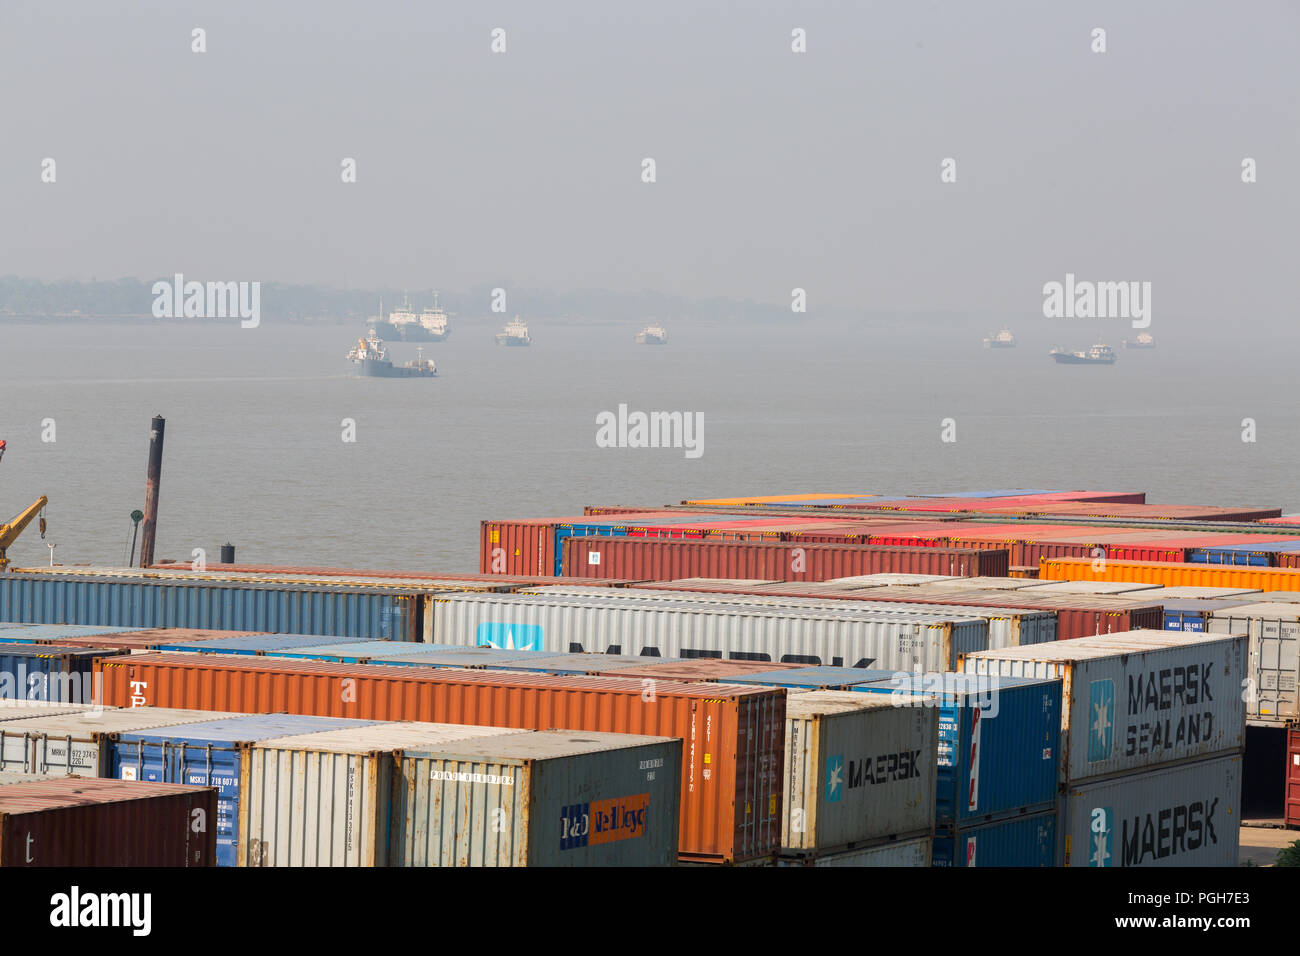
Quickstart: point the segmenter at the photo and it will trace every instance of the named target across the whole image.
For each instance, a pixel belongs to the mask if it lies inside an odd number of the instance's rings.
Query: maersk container
[[[65,623],[144,628],[174,627],[321,635],[326,637],[418,639],[424,591],[352,588],[282,584],[224,583],[209,581],[38,573],[23,571],[0,575],[0,618],[30,623]]]
[[[781,842],[783,855],[798,853],[815,855],[859,847],[897,837],[930,835],[934,827],[938,714],[933,707],[897,707],[888,699],[835,691],[814,691],[790,696],[786,705],[784,807]]]
[[[111,745],[111,773],[117,779],[167,782],[216,787],[218,792],[217,825],[217,866],[235,866],[240,850],[240,833],[238,827],[244,759],[250,744],[260,740],[325,730],[362,726],[374,721],[277,713],[261,715],[228,717],[205,722],[121,733]]]
[[[0,643],[0,699],[45,701],[65,703],[92,704],[101,699],[95,691],[92,666],[95,658],[122,655],[124,651],[112,649],[92,649],[51,645]]]
[[[848,690],[856,685],[892,679],[893,672],[881,669],[820,666],[806,666],[795,670],[762,671],[728,679],[730,683],[752,684],[814,690]]]
[[[1057,858],[1057,812],[1055,808],[1045,812],[1002,820],[978,826],[935,830],[933,861],[934,867],[1055,867]]]
[[[788,663],[845,665],[923,671],[953,669],[959,655],[988,647],[988,621],[974,618],[937,619],[933,617],[736,606],[716,606],[670,601],[600,602],[593,599],[567,599],[520,595],[449,595],[435,599],[433,638],[438,642],[572,652],[590,651],[634,655],[649,653],[678,657],[720,657]]]
[[[256,656],[273,654],[305,647],[317,647],[336,642],[332,637],[313,635],[260,633],[256,634],[236,634],[223,638],[196,640],[186,639],[173,642],[164,641],[153,648],[159,651],[251,655]],[[395,644],[404,642],[383,642]],[[364,639],[367,644],[372,639]]]
[[[534,733],[462,740],[424,750],[407,748],[400,755],[394,787],[389,863],[395,866],[669,866],[677,860],[682,739],[593,732],[543,731]]]
[[[1058,826],[1064,838],[1058,857],[1059,865],[1078,867],[1238,867],[1241,812],[1242,759],[1234,754],[1072,786],[1062,795]]]
[[[1211,599],[1162,600],[1164,612],[1164,630],[1200,633],[1208,631],[1208,622],[1213,613],[1235,607],[1242,607],[1254,602],[1246,600]]]
[[[0,770],[52,776],[74,774],[102,777],[113,775],[111,754],[113,741],[122,733],[217,720],[239,715],[218,712],[142,707],[142,708],[89,710],[69,714],[33,716],[0,722]]]
[[[591,653],[569,654],[546,652],[503,652],[499,653],[511,655],[508,661],[478,665],[487,670],[502,670],[543,673],[561,675],[597,675],[615,672],[625,667],[641,666],[650,661],[666,663],[680,662],[683,658],[667,658],[655,656],[641,656]],[[515,657],[515,653],[527,653],[527,657]],[[748,681],[731,680],[730,683],[748,683]]]
[[[1211,615],[1208,630],[1213,634],[1248,633],[1250,642],[1248,679],[1246,699],[1247,717],[1254,722],[1269,724],[1295,723],[1300,717],[1300,708],[1297,701],[1297,684],[1300,677],[1300,605],[1270,601],[1216,611]]]
[[[936,824],[969,826],[1013,813],[1051,808],[1057,792],[1062,706],[1061,680],[943,673],[923,675],[897,675],[881,682],[855,685],[851,691],[886,696],[901,708],[937,710],[938,780],[936,802]]]
[[[976,674],[1056,678],[1064,680],[1060,769],[1066,787],[1092,778],[1144,770],[1163,764],[1241,750],[1244,742],[1245,706],[1241,698],[1247,670],[1247,639],[1244,634],[1228,635],[1136,631],[1030,647],[981,652],[964,657],[963,670]]]
[[[932,841],[929,835],[880,845],[814,856],[784,856],[778,859],[778,867],[862,867],[923,868],[931,866]]]
[[[381,722],[366,726],[273,738],[252,744],[243,765],[241,780],[239,866],[386,866],[388,862],[393,773],[400,751],[442,748],[458,740],[531,733],[511,728],[408,722]]]
[[[520,592],[545,597],[591,599],[608,606],[620,601],[655,600],[729,606],[779,608],[873,615],[878,614],[928,615],[942,620],[976,617],[986,619],[989,627],[989,647],[994,648],[1052,641],[1057,639],[1057,615],[1053,612],[981,605],[902,604],[898,602],[870,601],[871,591],[866,591],[860,601],[847,602],[840,597],[800,597],[779,593],[734,594],[703,591],[678,591],[669,589],[629,588],[614,592],[571,587],[549,587]],[[809,585],[786,584],[790,587],[805,588]]]

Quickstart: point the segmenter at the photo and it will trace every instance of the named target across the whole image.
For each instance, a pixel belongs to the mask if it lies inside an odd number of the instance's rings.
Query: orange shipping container
[[[683,753],[679,856],[697,861],[730,863],[773,858],[780,844],[785,690],[720,684],[698,685],[600,677],[575,677],[429,668],[334,664],[316,661],[218,655],[147,654],[120,658],[120,667],[98,658],[95,672],[103,674],[104,703],[122,707],[153,706],[255,713],[285,713],[539,729],[586,730],[683,738]]]
[[[1096,562],[1086,559],[1061,558],[1042,560],[1040,567],[1040,578],[1046,580],[1071,581],[1113,581],[1147,583],[1169,586],[1199,586],[1244,588],[1265,591],[1283,591],[1300,590],[1300,570],[1231,565],[1218,565],[1172,562],[1114,561]]]

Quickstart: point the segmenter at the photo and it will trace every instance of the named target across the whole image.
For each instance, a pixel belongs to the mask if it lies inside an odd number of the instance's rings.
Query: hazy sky
[[[1040,307],[1042,284],[1072,271],[1083,279],[1152,281],[1154,323],[1176,314],[1279,321],[1293,310],[1300,192],[1300,10],[1295,3],[1093,2],[529,2],[64,2],[4,0],[0,7],[0,274],[79,279],[186,273],[186,277],[463,290],[485,282],[549,289],[601,288],[788,302],[792,286],[807,288],[810,306],[1028,312]],[[1258,183],[1241,183],[1242,157],[1258,160]],[[942,158],[957,159],[957,183],[939,182]],[[342,158],[357,159],[358,182],[340,182]],[[207,29],[207,53],[191,53],[192,28]],[[807,30],[807,53],[790,52],[792,28]],[[640,182],[642,158],[656,159],[658,182]],[[492,28],[506,29],[507,53],[490,52]],[[57,183],[39,181],[44,157],[57,160]],[[1092,28],[1106,28],[1107,53],[1092,53]]]

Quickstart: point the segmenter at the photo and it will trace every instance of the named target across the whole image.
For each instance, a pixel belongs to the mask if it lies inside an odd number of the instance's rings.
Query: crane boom
[[[48,503],[48,499],[43,495],[39,499],[7,523],[0,525],[0,571],[7,569],[9,562],[6,556],[7,549],[12,543]]]

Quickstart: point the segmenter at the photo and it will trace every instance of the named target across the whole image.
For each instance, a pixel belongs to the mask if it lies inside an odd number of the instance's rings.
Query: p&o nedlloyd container
[[[1253,723],[1276,726],[1295,723],[1300,717],[1297,694],[1297,684],[1300,677],[1300,605],[1287,603],[1260,603],[1217,610],[1209,618],[1207,630],[1213,634],[1248,632],[1250,644],[1248,687],[1253,692],[1246,695],[1247,717]]]
[[[907,837],[933,835],[938,729],[938,711],[932,707],[896,707],[891,699],[840,691],[812,691],[793,695],[786,701],[784,815],[782,822],[782,856],[817,856]]]
[[[1063,680],[1061,781],[1067,788],[1089,779],[1149,769],[1159,765],[1242,750],[1244,740],[1245,706],[1241,699],[1247,660],[1246,635],[1216,635],[1154,631],[1134,631],[1036,646],[975,653],[964,658],[963,669],[970,673],[1058,678]]]
[[[595,732],[545,731],[533,733],[466,739],[422,750],[406,749],[400,754],[394,792],[390,865],[400,866],[669,866],[677,860],[680,780],[683,743],[681,739]]]

